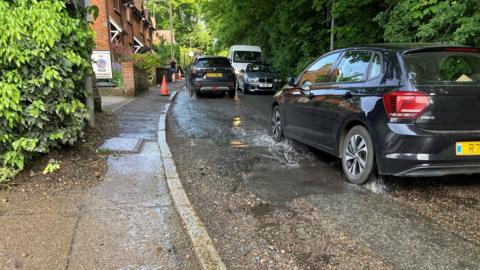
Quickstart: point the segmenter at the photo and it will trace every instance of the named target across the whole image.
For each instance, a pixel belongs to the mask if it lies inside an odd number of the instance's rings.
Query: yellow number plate
[[[457,142],[456,145],[456,155],[459,156],[479,156],[480,154],[480,141],[476,141],[472,142]]]
[[[207,77],[218,78],[218,77],[222,77],[222,73],[207,73]]]

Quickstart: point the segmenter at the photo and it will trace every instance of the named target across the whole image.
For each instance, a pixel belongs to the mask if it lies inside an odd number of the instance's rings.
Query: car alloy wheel
[[[283,140],[284,136],[283,131],[283,126],[280,112],[278,106],[275,106],[272,112],[272,134],[273,138],[275,141],[279,141]]]
[[[352,176],[357,176],[361,174],[364,170],[367,162],[368,151],[365,140],[362,136],[358,135],[354,135],[349,141],[346,150],[346,165],[348,170]]]
[[[368,181],[374,170],[374,153],[372,140],[366,128],[362,126],[355,126],[347,134],[344,139],[342,147],[342,167],[345,175],[348,181],[354,184],[362,184]]]

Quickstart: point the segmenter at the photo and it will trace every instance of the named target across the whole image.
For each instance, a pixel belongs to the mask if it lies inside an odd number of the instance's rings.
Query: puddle
[[[249,147],[249,145],[245,142],[241,140],[231,140],[230,142],[230,146],[235,149],[244,149]]]
[[[296,167],[264,165],[256,165],[250,173],[243,178],[246,183],[257,196],[264,200],[274,202],[287,202],[297,198],[303,197],[316,194],[331,194],[354,193],[363,193],[362,188],[347,183],[343,178],[342,174],[336,167],[324,164],[322,165]]]

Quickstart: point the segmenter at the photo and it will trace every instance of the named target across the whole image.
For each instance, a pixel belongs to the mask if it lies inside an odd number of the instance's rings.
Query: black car
[[[261,64],[251,63],[246,66],[245,70],[241,70],[237,78],[237,86],[243,93],[258,92],[272,92],[278,90],[281,86],[282,80],[278,77],[276,73],[270,65],[266,64]]]
[[[380,44],[332,51],[313,62],[297,78],[275,95],[272,110],[272,128],[274,139],[281,140],[285,136],[302,142],[341,158],[343,170],[348,181],[357,184],[365,183],[372,174],[403,176],[440,176],[452,174],[469,174],[480,173],[480,50],[471,47],[430,44]]]
[[[230,97],[235,97],[235,75],[234,70],[229,61],[226,57],[206,56],[202,57],[197,57],[194,61],[187,77],[188,82],[187,85],[189,87],[191,95],[192,93],[199,94],[209,92],[224,93],[228,93]]]

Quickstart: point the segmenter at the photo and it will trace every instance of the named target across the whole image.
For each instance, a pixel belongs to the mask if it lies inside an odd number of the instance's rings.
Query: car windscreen
[[[480,85],[480,53],[444,52],[427,52],[425,53],[416,53],[404,55],[403,57],[405,61],[408,77],[413,85]]]
[[[273,71],[272,67],[268,65],[251,64],[247,67],[247,71],[250,72],[273,72]]]
[[[262,56],[261,52],[251,51],[235,51],[234,54],[234,62],[241,63],[257,63],[262,61]]]
[[[197,68],[202,68],[221,67],[230,67],[230,63],[227,58],[202,58],[204,59],[199,59],[196,65]]]

